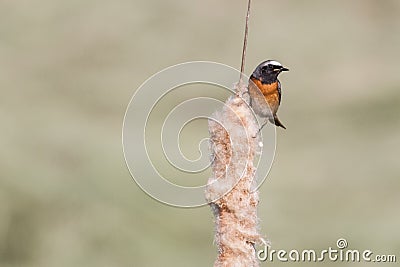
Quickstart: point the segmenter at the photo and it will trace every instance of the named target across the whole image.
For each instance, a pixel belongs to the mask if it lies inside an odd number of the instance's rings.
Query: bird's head
[[[282,66],[282,64],[274,60],[267,60],[258,65],[256,69],[254,71],[252,75],[252,77],[253,77],[259,80],[264,83],[272,83],[276,81],[278,76],[281,72],[288,71],[289,71],[289,69],[285,67]]]

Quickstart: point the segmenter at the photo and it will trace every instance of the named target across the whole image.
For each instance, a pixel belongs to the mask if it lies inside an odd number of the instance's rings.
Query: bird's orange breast
[[[260,80],[253,78],[251,78],[252,82],[256,85],[263,95],[271,110],[274,115],[277,111],[279,107],[279,100],[278,81],[275,82],[270,84],[263,84]],[[250,82],[249,89],[251,90],[253,86]]]

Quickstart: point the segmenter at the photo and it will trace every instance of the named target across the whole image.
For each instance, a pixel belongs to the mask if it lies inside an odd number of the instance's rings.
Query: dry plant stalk
[[[209,122],[210,143],[212,154],[212,169],[213,175],[209,178],[206,191],[206,198],[210,204],[214,213],[216,229],[215,238],[218,248],[218,256],[215,262],[214,267],[255,267],[259,266],[255,245],[260,241],[263,241],[258,232],[258,225],[257,208],[259,200],[255,177],[256,168],[254,164],[255,156],[260,153],[262,144],[259,138],[258,131],[259,127],[251,110],[242,97],[247,91],[247,87],[243,82],[243,76],[247,43],[248,25],[250,14],[251,0],[248,1],[242,56],[240,77],[235,89],[237,93],[228,99],[221,111],[217,111]]]
[[[250,109],[240,96],[247,90],[245,85],[238,83],[238,93],[228,99],[222,110],[215,113],[213,119],[209,121],[210,142],[213,155],[212,170],[214,175],[209,179],[206,191],[206,197],[212,208],[215,218],[216,229],[215,238],[218,248],[218,257],[214,265],[215,267],[226,266],[232,267],[237,266],[244,266],[248,267],[259,266],[255,248],[255,244],[259,241],[257,209],[258,201],[258,193],[255,189],[256,183],[254,178],[256,169],[253,162],[255,157],[261,150],[258,137],[254,138],[258,131],[258,125]]]

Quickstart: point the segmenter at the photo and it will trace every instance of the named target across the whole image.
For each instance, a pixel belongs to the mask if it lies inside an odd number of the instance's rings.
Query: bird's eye
[[[269,70],[270,69],[273,69],[275,67],[272,65],[268,65]]]

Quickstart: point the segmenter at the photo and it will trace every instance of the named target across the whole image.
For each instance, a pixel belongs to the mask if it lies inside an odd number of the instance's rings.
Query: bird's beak
[[[285,67],[282,67],[281,69],[282,73],[284,71],[289,71],[289,69]]]

